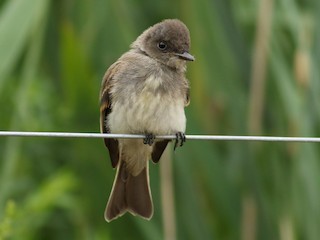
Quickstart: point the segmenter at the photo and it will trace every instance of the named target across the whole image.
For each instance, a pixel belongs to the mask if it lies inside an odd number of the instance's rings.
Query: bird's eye
[[[164,42],[159,42],[158,44],[158,48],[161,50],[165,50],[167,48],[167,44]]]

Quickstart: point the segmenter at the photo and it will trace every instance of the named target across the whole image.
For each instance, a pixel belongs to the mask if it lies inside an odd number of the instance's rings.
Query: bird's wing
[[[185,103],[185,107],[189,105],[190,103],[190,89],[189,86],[186,90]]]
[[[160,159],[167,145],[170,140],[164,140],[156,142],[155,141],[152,153],[152,161],[155,163],[159,162]]]
[[[100,96],[100,129],[101,133],[110,133],[110,129],[107,122],[107,118],[108,114],[110,114],[112,110],[112,100],[110,95],[110,91],[113,85],[112,81],[116,73],[120,66],[120,62],[117,62],[110,66],[110,67],[105,74],[103,78],[101,87]],[[106,147],[108,148],[112,166],[115,168],[117,166],[119,159],[119,153],[118,140],[116,139],[109,138],[105,138],[104,141]]]

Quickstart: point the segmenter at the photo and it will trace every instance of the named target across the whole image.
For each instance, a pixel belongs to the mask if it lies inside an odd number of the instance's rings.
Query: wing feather
[[[114,77],[120,65],[120,62],[117,62],[110,66],[110,67],[105,74],[102,81],[100,95],[100,129],[101,133],[110,133],[110,129],[108,125],[107,118],[110,113],[111,113],[112,109],[112,99],[110,93],[111,87],[112,89],[113,81]],[[109,138],[104,138],[104,142],[106,147],[108,148],[112,166],[115,168],[117,165],[119,161],[119,150],[118,141],[117,139]]]

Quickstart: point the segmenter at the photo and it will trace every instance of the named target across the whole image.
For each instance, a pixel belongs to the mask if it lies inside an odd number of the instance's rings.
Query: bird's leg
[[[174,146],[174,150],[175,150],[179,143],[180,140],[180,145],[179,145],[180,147],[184,145],[183,144],[186,142],[186,138],[184,133],[182,132],[177,132],[176,134],[176,138]]]
[[[147,144],[151,146],[154,142],[155,138],[155,135],[151,133],[150,133],[146,134],[146,135],[143,141],[144,144]]]

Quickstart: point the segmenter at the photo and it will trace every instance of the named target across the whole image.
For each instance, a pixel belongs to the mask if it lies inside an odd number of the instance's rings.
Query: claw
[[[174,146],[174,152],[178,144],[178,132],[176,135],[176,138]]]
[[[155,138],[155,135],[154,135],[150,133],[151,134],[146,134],[146,136],[143,141],[144,144],[147,144],[151,146],[154,142]]]
[[[184,133],[182,132],[177,132],[176,134],[176,138],[174,148],[174,152],[177,147],[180,140],[180,145],[179,145],[181,148],[186,141],[186,138]]]

